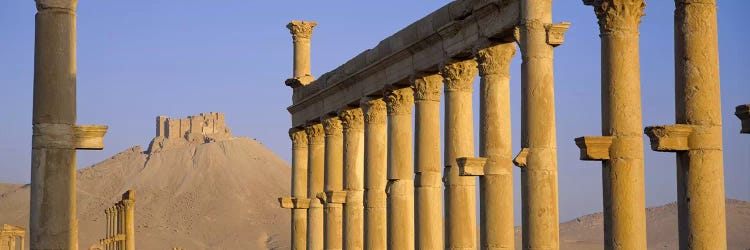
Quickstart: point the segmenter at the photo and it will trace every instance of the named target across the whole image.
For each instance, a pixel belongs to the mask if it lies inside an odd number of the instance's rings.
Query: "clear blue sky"
[[[292,38],[284,26],[292,19],[313,20],[319,22],[312,39],[312,73],[316,76],[333,69],[364,50],[373,47],[381,40],[443,5],[449,1],[215,1],[82,1],[78,5],[78,124],[107,124],[109,128],[103,151],[78,151],[78,167],[89,166],[133,145],[146,145],[154,134],[154,116],[161,115],[180,117],[210,111],[225,112],[228,124],[235,135],[256,138],[287,161],[291,152],[287,131],[291,118],[285,109],[291,102],[291,90],[282,83],[292,72]],[[560,203],[561,220],[601,210],[601,163],[579,161],[573,137],[600,134],[600,45],[596,20],[591,7],[585,6],[578,0],[557,0],[554,6],[554,20],[573,22],[563,45],[555,50],[556,110],[558,126]],[[35,5],[32,0],[16,1],[7,0],[0,3],[0,103],[3,126],[0,135],[0,182],[27,183],[30,178],[30,158]],[[746,79],[749,53],[746,44],[750,39],[744,22],[750,1],[738,0],[719,0],[719,25],[726,187],[727,197],[750,200],[750,135],[739,135],[739,121],[733,114],[735,105],[750,103],[750,89]],[[673,1],[650,0],[641,27],[642,96],[644,125],[674,124]],[[652,206],[676,200],[675,159],[672,153],[655,153],[646,148],[646,175],[647,205]],[[520,58],[517,54],[512,67],[512,110],[515,153],[520,139]],[[516,207],[520,205],[519,181],[516,175]]]

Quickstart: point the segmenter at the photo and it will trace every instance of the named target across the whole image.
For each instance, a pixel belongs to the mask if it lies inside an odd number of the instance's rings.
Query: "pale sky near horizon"
[[[78,124],[109,124],[103,151],[78,151],[78,168],[99,162],[133,145],[147,146],[154,133],[154,116],[183,117],[203,112],[217,111],[226,113],[227,123],[235,135],[256,138],[285,160],[290,160],[291,148],[287,133],[291,118],[285,108],[291,104],[291,90],[283,83],[292,73],[292,38],[285,26],[292,19],[318,21],[312,39],[312,74],[319,77],[404,27],[444,5],[447,1],[228,1],[82,1],[78,2]],[[560,219],[565,220],[601,210],[601,163],[580,161],[573,138],[586,135],[600,135],[600,43],[596,21],[592,8],[582,4],[580,0],[557,0],[553,7],[554,22],[567,21],[572,23],[564,44],[555,49],[555,84],[558,149]],[[35,6],[32,0],[14,1],[0,1],[0,103],[4,125],[0,135],[0,183],[27,183],[30,179],[31,119],[32,105],[34,29]],[[750,89],[747,81],[748,35],[745,19],[750,0],[719,0],[718,9],[725,176],[727,198],[750,200],[750,135],[739,135],[740,122],[734,115],[734,106],[750,102]],[[644,126],[674,123],[673,1],[649,0],[641,27],[641,82]],[[647,206],[656,206],[676,200],[675,154],[652,152],[644,135]],[[518,152],[520,135],[520,57],[518,52],[512,64],[511,85],[514,152]],[[520,220],[520,181],[515,168],[516,219]],[[475,117],[479,107],[475,90]]]

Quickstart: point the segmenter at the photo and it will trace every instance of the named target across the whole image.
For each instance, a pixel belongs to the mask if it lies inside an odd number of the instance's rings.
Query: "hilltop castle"
[[[176,119],[165,116],[160,116],[156,117],[156,135],[150,144],[148,152],[154,152],[162,150],[166,148],[191,143],[196,143],[200,144],[204,143],[233,138],[230,129],[226,126],[224,114],[219,112],[211,112],[207,113],[202,113],[182,119]]]

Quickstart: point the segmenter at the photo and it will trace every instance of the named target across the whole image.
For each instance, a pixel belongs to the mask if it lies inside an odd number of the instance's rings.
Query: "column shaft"
[[[324,205],[324,249],[329,250],[338,250],[343,248],[343,232],[342,223],[343,217],[342,202],[335,200],[337,194],[343,190],[343,130],[341,121],[338,117],[334,116],[323,119],[323,123],[325,131],[325,172],[324,189],[327,199]]]
[[[414,249],[414,196],[412,138],[411,115],[414,103],[413,92],[410,87],[387,90],[384,99],[387,106],[388,122],[388,152],[387,156],[388,168],[388,184],[387,188],[388,200],[388,249]]]
[[[638,28],[645,4],[644,0],[600,0],[593,3],[600,27],[601,47],[601,69],[602,135],[611,137],[612,143],[609,149],[609,159],[602,161],[604,232],[604,241],[605,249],[647,249],[646,232],[645,194],[643,148],[643,131],[640,90],[639,33]]]
[[[510,112],[510,90],[509,86],[510,74],[510,62],[515,54],[516,48],[514,43],[505,43],[483,49],[478,52],[478,66],[480,78],[480,156],[487,158],[484,175],[480,177],[480,213],[481,249],[514,249],[514,217],[512,145],[511,117]]]
[[[344,204],[343,229],[344,249],[353,250],[361,250],[364,246],[364,207],[363,203],[364,195],[364,145],[363,114],[362,109],[358,108],[344,110],[339,114],[342,121],[344,138],[343,158],[344,172],[343,185],[346,192],[346,203]]]
[[[554,97],[553,60],[553,46],[547,43],[547,33],[546,26],[551,24],[552,19],[551,10],[552,0],[521,0],[520,45],[523,59],[521,84],[522,124],[521,147],[527,149],[526,166],[521,168],[523,238],[522,249],[559,249],[559,222],[558,199],[557,154]]]
[[[134,201],[126,200],[124,203],[124,216],[123,214],[124,220],[124,232],[125,236],[124,249],[127,250],[135,250],[135,236],[134,217],[135,203]]]
[[[287,26],[293,36],[294,51],[293,54],[293,77],[298,79],[305,76],[310,76],[310,41],[313,29],[317,24],[316,22],[302,21],[291,21]]]
[[[307,217],[308,217],[307,234],[307,249],[312,250],[322,250],[324,246],[324,234],[323,211],[323,206],[320,199],[316,197],[320,194],[324,194],[324,163],[325,155],[323,126],[319,123],[315,123],[306,127],[305,131],[308,137],[308,191],[307,195],[310,201]]]
[[[31,175],[30,226],[30,249],[78,249],[78,236],[76,210],[76,155],[72,132],[76,122],[76,22],[75,7],[78,1],[72,0],[62,1],[36,0],[38,12],[36,17],[33,112],[33,129]]]
[[[460,157],[474,157],[474,148],[472,102],[473,81],[477,74],[477,62],[472,59],[445,65],[441,71],[444,78],[445,100],[445,134],[444,153],[445,169],[444,173],[445,187],[445,215],[446,219],[445,228],[445,249],[476,249],[477,240],[476,229],[476,178],[472,176],[459,176],[459,169],[456,159]]]
[[[307,179],[308,169],[308,139],[304,129],[292,128],[289,132],[290,138],[292,142],[292,197],[298,199],[307,199],[307,187],[308,183]],[[304,209],[299,209],[295,207],[291,209],[292,216],[291,229],[291,246],[292,250],[302,250],[306,249],[307,231],[307,211]]]
[[[386,145],[387,141],[386,124],[386,113],[385,102],[380,98],[376,98],[364,97],[361,102],[364,114],[365,148],[364,158],[365,190],[364,204],[365,208],[364,215],[364,249],[370,249],[374,250],[387,248],[387,221],[386,204],[387,200],[385,191],[387,184],[387,156]]]
[[[693,131],[690,136],[690,151],[677,152],[677,172],[680,249],[726,249],[726,226],[722,139],[722,122],[718,51],[716,0],[676,0],[675,23],[675,79],[676,123],[693,125]]]
[[[416,249],[440,249],[444,247],[441,166],[440,131],[440,99],[443,79],[439,74],[435,74],[414,79],[415,117],[415,197],[415,219]]]

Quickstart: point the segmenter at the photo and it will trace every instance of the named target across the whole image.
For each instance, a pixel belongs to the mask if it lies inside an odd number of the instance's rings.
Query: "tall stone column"
[[[521,18],[519,26],[519,42],[523,60],[521,70],[522,127],[521,144],[522,150],[513,162],[521,168],[523,238],[522,242],[523,249],[559,249],[559,221],[558,198],[557,155],[554,97],[553,58],[553,47],[561,44],[564,32],[569,24],[552,24],[551,0],[521,0]]]
[[[652,150],[677,152],[677,194],[680,249],[727,249],[722,137],[722,121],[719,70],[716,5],[716,0],[675,0],[675,23],[675,101],[676,125],[646,127],[645,132],[651,139]]]
[[[364,114],[365,148],[364,159],[365,189],[364,204],[365,208],[364,215],[364,249],[387,249],[387,200],[386,196],[387,176],[387,156],[386,145],[387,141],[386,126],[386,105],[382,98],[364,97],[361,101],[361,105]]]
[[[135,250],[135,228],[134,224],[135,217],[134,213],[135,209],[135,190],[128,190],[123,196],[122,204],[123,204],[123,212],[124,225],[123,223],[125,237],[124,248],[126,250]]]
[[[298,128],[291,128],[289,131],[289,136],[292,141],[292,188],[291,197],[282,197],[282,207],[291,209],[292,218],[291,227],[291,246],[292,250],[302,250],[307,248],[306,242],[307,240],[307,210],[310,201],[307,197],[308,176],[308,137],[304,129]]]
[[[440,106],[441,90],[443,86],[443,77],[437,74],[413,78],[415,108],[415,170],[415,191],[416,200],[415,219],[416,249],[440,249],[444,248],[442,190],[440,134]]]
[[[36,16],[33,113],[33,121],[31,177],[30,222],[30,249],[78,249],[78,223],[76,213],[76,149],[102,149],[107,126],[76,126],[76,0],[36,0],[37,12]]]
[[[343,238],[342,225],[343,214],[342,205],[345,201],[346,195],[343,189],[343,128],[340,118],[336,116],[324,117],[323,124],[325,131],[325,182],[324,189],[325,193],[324,216],[324,249],[329,250],[337,250],[342,249]]]
[[[310,200],[309,201],[307,228],[307,249],[312,250],[322,250],[324,246],[324,233],[323,210],[322,200],[319,197],[324,194],[324,174],[325,150],[324,145],[325,139],[323,126],[319,123],[313,123],[304,128],[308,138],[308,181],[307,196]]]
[[[445,134],[444,153],[445,168],[444,172],[445,190],[445,249],[476,249],[477,238],[476,231],[476,178],[472,176],[459,176],[459,167],[455,159],[461,157],[474,157],[473,117],[472,112],[472,101],[473,81],[477,74],[477,62],[473,59],[446,64],[441,70],[444,78],[445,104]]]
[[[644,0],[585,0],[584,4],[593,6],[599,22],[601,43],[602,136],[588,136],[576,138],[576,143],[581,149],[581,160],[602,161],[604,228],[604,241],[605,249],[647,249],[646,230],[644,168],[643,144],[640,87],[639,40],[639,23],[645,7]]]
[[[510,108],[510,63],[516,51],[516,46],[512,43],[505,43],[492,46],[478,51],[477,55],[480,80],[480,151],[479,155],[487,158],[483,173],[480,177],[480,220],[481,249],[514,249],[514,216],[512,146],[512,139]]]
[[[342,121],[344,138],[343,159],[343,169],[344,173],[343,180],[344,190],[346,194],[346,203],[344,203],[343,230],[344,249],[353,250],[361,250],[364,246],[364,207],[363,203],[364,197],[364,130],[364,121],[362,109],[358,108],[352,108],[341,111],[339,115]]]
[[[388,249],[400,249],[405,250],[414,249],[414,199],[412,129],[411,119],[414,102],[413,90],[409,87],[394,89],[387,89],[384,98],[386,104],[388,119],[388,143],[387,153],[388,171],[387,202],[388,218]]]
[[[296,79],[304,84],[311,82],[313,80],[311,75],[310,66],[310,41],[313,29],[317,24],[317,22],[303,21],[293,20],[286,26],[290,31],[293,37],[294,52],[293,53],[293,79]]]

